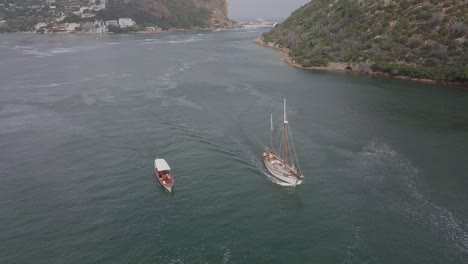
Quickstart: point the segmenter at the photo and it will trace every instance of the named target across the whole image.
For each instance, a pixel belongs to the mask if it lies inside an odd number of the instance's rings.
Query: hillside
[[[396,76],[404,76],[421,79],[428,79],[441,82],[456,82],[468,86],[468,0],[314,0],[296,11],[284,22],[263,35],[263,40],[281,48],[287,48],[292,61],[306,67],[316,66],[325,67],[331,64],[342,63],[349,69],[364,72],[381,72]]]
[[[93,22],[97,20],[116,20],[120,18],[132,18],[137,24],[137,28],[143,28],[147,26],[157,26],[163,29],[175,28],[182,29],[205,28],[226,28],[235,27],[235,22],[228,19],[227,0],[14,0],[0,0],[0,32],[35,31],[37,23],[46,23],[49,29],[56,23],[78,23]]]
[[[218,27],[231,27],[235,24],[228,19],[227,10],[227,4],[226,0],[110,0],[106,9],[102,10],[98,13],[97,17],[105,20],[114,19],[121,17],[129,17],[134,19],[138,24],[145,25],[155,25],[164,29],[171,28]]]

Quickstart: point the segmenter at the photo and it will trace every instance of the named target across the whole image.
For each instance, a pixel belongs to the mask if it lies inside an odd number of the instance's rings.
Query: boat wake
[[[94,49],[103,48],[107,45],[91,45],[81,46],[70,48],[72,47],[59,47],[48,49],[39,49],[38,47],[30,46],[17,46],[19,45],[12,47],[13,50],[23,55],[29,55],[34,57],[43,58],[48,57],[65,54],[74,53],[85,51],[93,50]]]
[[[73,53],[78,52],[81,50],[78,48],[56,48],[49,51],[52,54],[58,54]]]
[[[146,97],[157,98],[163,99],[161,106],[165,107],[173,105],[177,105],[187,107],[198,109],[202,109],[203,107],[193,101],[189,100],[187,96],[172,96],[168,95],[167,91],[172,90],[178,88],[178,84],[177,77],[197,65],[210,62],[219,60],[219,58],[215,55],[203,59],[192,61],[179,62],[175,65],[169,67],[165,73],[156,77],[156,88],[149,91],[137,94],[136,93],[137,97],[142,95]],[[149,82],[148,85],[154,85],[154,82]]]
[[[223,259],[222,263],[224,264],[228,263],[229,259],[231,255],[231,253],[229,249],[230,248],[226,248],[226,250],[224,254],[223,255]]]
[[[207,59],[199,61],[196,61],[186,62],[181,65],[183,66],[179,68],[179,69],[180,72],[184,72],[189,69],[193,67],[192,66],[199,64],[205,63],[213,61],[215,61],[220,60],[215,56],[209,56]]]
[[[405,194],[397,193],[398,199],[398,204],[403,212],[409,215],[418,222],[428,225],[432,231],[439,234],[448,242],[456,247],[458,251],[467,254],[468,252],[468,225],[454,215],[449,209],[439,206],[424,195],[419,189],[417,185],[417,179],[421,177],[421,172],[408,160],[389,145],[375,140],[373,140],[367,144],[359,155],[358,162],[361,166],[365,165],[364,169],[370,173],[364,175],[364,179],[373,185],[377,188],[376,184],[394,185],[395,184],[401,186],[395,190],[402,189],[406,193],[407,199],[402,200]],[[384,176],[383,171],[387,176],[390,171],[393,177],[391,178]]]
[[[142,45],[146,45],[163,44],[182,44],[195,42],[204,41],[208,40],[208,39],[201,36],[197,36],[195,37],[187,38],[183,39],[167,40],[159,38],[149,39],[138,40],[137,42]]]
[[[193,42],[200,41],[203,39],[199,38],[188,38],[190,39],[177,40],[171,41],[167,41],[167,43],[172,44],[188,43]]]
[[[345,264],[357,263],[361,263],[362,262],[359,258],[358,260],[358,255],[360,255],[358,251],[361,246],[360,229],[360,227],[352,226],[353,234],[353,239],[351,243],[347,248],[346,256],[344,261],[342,262]]]

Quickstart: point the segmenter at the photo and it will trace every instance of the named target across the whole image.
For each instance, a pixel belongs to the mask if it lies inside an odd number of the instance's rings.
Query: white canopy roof
[[[159,171],[166,171],[171,170],[171,169],[167,163],[164,159],[156,159],[155,162],[156,169]]]

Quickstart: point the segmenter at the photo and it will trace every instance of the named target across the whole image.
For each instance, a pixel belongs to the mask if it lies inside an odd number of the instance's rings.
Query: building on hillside
[[[97,33],[101,34],[105,34],[108,33],[108,30],[106,26],[104,21],[102,20],[95,20],[94,23],[94,25],[96,28]]]
[[[91,18],[96,16],[96,14],[92,13],[85,13],[80,16],[83,18]]]
[[[67,0],[65,4],[64,5],[66,11],[71,12],[79,11],[81,6],[81,4],[79,0]]]
[[[76,23],[65,23],[65,27],[67,32],[72,32],[76,31],[76,28],[80,28],[80,24]]]
[[[122,28],[135,26],[136,25],[135,20],[134,22],[132,18],[119,18],[119,21],[118,22],[120,27]]]
[[[57,24],[57,31],[60,32],[65,32],[66,30],[66,28],[64,23],[59,23],[61,24]]]
[[[96,31],[97,33],[102,34],[107,34],[108,33],[108,29],[106,28],[97,28]]]
[[[66,4],[65,9],[68,12],[72,12],[79,11],[80,6],[78,5],[67,5]]]
[[[106,26],[103,20],[95,20],[94,22],[94,26],[97,28],[105,28]]]
[[[36,31],[39,30],[39,29],[47,26],[47,24],[43,22],[40,22],[35,25],[35,29]]]
[[[104,25],[108,27],[111,26],[116,26],[118,27],[119,25],[117,20],[108,20],[104,22],[106,24]]]
[[[62,15],[54,20],[57,22],[59,22],[63,21],[66,17],[66,15]]]
[[[96,28],[93,22],[85,22],[81,24],[81,27],[83,31],[96,31]]]
[[[86,12],[84,11],[87,10],[89,11],[89,7],[80,7],[80,9],[78,10],[79,11],[73,12],[78,15],[78,14],[82,14]]]
[[[102,9],[105,9],[107,4],[107,0],[90,0],[90,3],[93,4],[91,7],[94,11],[98,11]]]

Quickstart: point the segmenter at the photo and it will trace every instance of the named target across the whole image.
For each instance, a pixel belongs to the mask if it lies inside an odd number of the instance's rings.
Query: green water
[[[468,263],[468,91],[445,87],[347,74],[298,70],[283,64],[275,51],[254,45],[252,41],[262,30],[252,30],[119,36],[42,36],[27,34],[1,35],[0,45],[0,263],[368,263]],[[259,156],[268,143],[269,113],[280,122],[283,97],[288,98],[288,115],[298,156],[305,178],[304,183],[296,188],[283,186],[267,175]],[[173,169],[176,190],[170,195],[158,185],[153,172],[154,157],[164,157]]]

